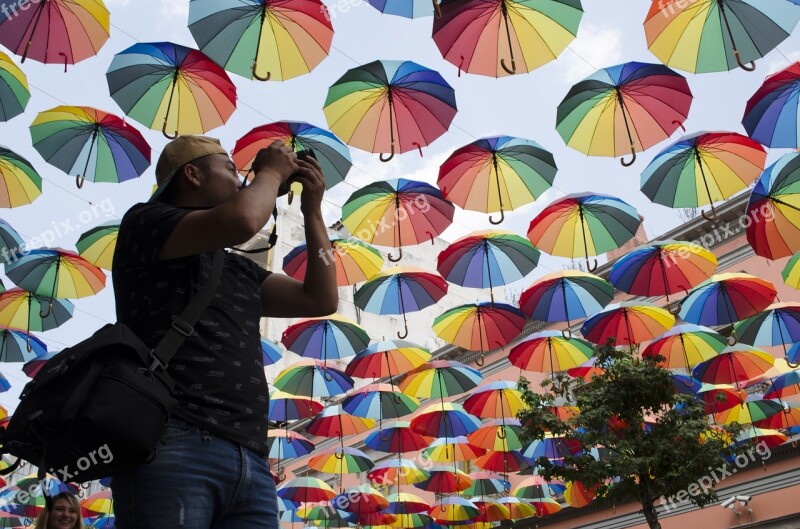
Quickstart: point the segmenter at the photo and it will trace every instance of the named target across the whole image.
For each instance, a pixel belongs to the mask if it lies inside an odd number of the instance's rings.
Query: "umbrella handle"
[[[461,55],[460,58],[461,60],[458,66],[458,77],[462,76],[461,75],[463,63],[465,59],[463,55]]]
[[[436,18],[441,18],[442,15],[441,8],[437,0],[432,0],[433,4],[433,6]]]
[[[686,132],[686,129],[683,123],[677,120],[673,120],[672,123],[672,124],[679,125],[677,126],[683,130],[683,132]]]
[[[727,337],[727,341],[726,339],[728,345],[731,346],[735,345],[738,341],[738,337],[736,332],[735,329],[732,329],[731,334]]]
[[[678,302],[670,303],[667,308],[671,315],[677,315],[681,312],[682,305],[681,301],[676,301]]]
[[[404,329],[405,329],[403,333],[402,334],[399,332],[398,331],[397,336],[399,339],[403,339],[407,337],[408,335],[408,330],[407,323],[404,319],[404,325],[405,325]]]
[[[51,315],[53,303],[52,297],[48,304],[46,312],[42,313],[40,309],[40,315],[39,313],[40,318],[46,318]]]
[[[399,252],[397,258],[393,258],[395,257],[390,253],[387,257],[392,262],[399,262],[402,258],[403,254],[402,247],[397,248]]]
[[[701,216],[710,222],[714,222],[717,218],[717,214],[715,209],[712,205],[710,214],[705,211],[701,211]]]
[[[592,265],[590,265],[588,259],[586,261],[587,271],[591,273],[592,272],[593,272],[597,269],[598,265],[597,259],[594,259]]]
[[[334,379],[333,375],[331,374],[329,374],[329,372],[326,365],[326,367],[324,367],[323,372],[324,379],[328,381],[328,382],[332,382]]]
[[[178,132],[176,131],[174,135],[170,135],[166,130],[167,124],[166,118],[165,120],[162,127],[162,132],[165,137],[170,140],[174,139],[178,137]]]
[[[78,189],[81,189],[82,188],[85,181],[85,176],[81,175],[77,175],[76,178],[76,185]]]
[[[632,159],[628,161],[623,158],[620,159],[621,165],[625,167],[628,167],[634,164],[637,158],[637,154],[636,153],[633,144],[632,147]]]
[[[489,218],[489,222],[494,225],[496,225],[501,224],[504,220],[504,211],[501,207],[500,212],[500,217],[497,221],[490,216]]]
[[[497,430],[496,435],[499,439],[506,439],[507,437],[507,435],[504,427],[501,427],[501,428]]]
[[[392,142],[389,156],[385,158],[383,153],[380,153],[379,158],[381,162],[387,162],[391,160],[394,157],[395,153],[395,148],[393,143]]]
[[[292,190],[289,190],[288,194],[287,192],[287,204],[290,205],[291,205],[293,201],[294,193]]]
[[[800,367],[800,363],[795,364],[790,361],[789,361],[788,357],[785,357],[785,360],[788,366],[793,369]]]
[[[64,73],[67,73],[68,59],[68,58],[65,52],[60,52],[57,54],[64,57]]]
[[[740,54],[738,50],[734,49],[733,52],[737,62],[740,68],[746,71],[751,72],[756,69],[756,65],[754,61],[751,61],[748,66],[742,62]]]
[[[420,157],[423,157],[422,146],[417,142],[412,142],[412,145],[416,146],[420,155]]]
[[[257,66],[257,61],[253,61],[252,71],[252,75],[254,79],[261,81],[269,81],[271,77],[271,72],[267,72],[266,76],[264,77],[261,76],[257,74],[256,70]]]
[[[501,66],[508,74],[513,75],[516,73],[516,68],[515,61],[512,57],[511,62],[511,68],[507,67],[505,62],[503,58],[500,59],[500,64]]]
[[[380,430],[379,435],[380,439],[383,441],[388,441],[390,437],[389,433],[388,431]],[[386,434],[385,436],[383,435]]]
[[[476,365],[480,367],[484,366],[485,362],[484,356],[482,353],[478,359],[476,359]]]
[[[335,452],[334,455],[336,459],[342,460],[344,459],[344,455],[343,453]]]
[[[568,328],[561,331],[562,337],[564,337],[566,339],[571,339],[573,336],[571,329],[572,328]]]

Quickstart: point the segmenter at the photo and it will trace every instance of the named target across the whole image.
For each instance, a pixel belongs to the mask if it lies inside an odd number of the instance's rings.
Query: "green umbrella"
[[[3,183],[0,187],[0,207],[11,208],[29,204],[41,194],[42,181],[40,176],[27,159],[0,145],[0,179]]]
[[[112,261],[116,245],[120,223],[117,221],[112,221],[97,226],[81,234],[76,244],[79,255],[95,266],[108,270],[111,270]]]
[[[12,118],[23,113],[26,106],[30,98],[30,93],[26,76],[6,54],[0,52],[0,121],[7,121]]]

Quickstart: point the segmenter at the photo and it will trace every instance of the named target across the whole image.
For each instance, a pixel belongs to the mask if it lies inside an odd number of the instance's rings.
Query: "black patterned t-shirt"
[[[173,414],[203,429],[262,453],[267,453],[267,435],[268,391],[261,352],[259,323],[261,312],[260,285],[270,273],[243,256],[226,252],[222,276],[211,302],[202,314],[192,333],[169,363],[168,371],[176,381],[176,394],[179,404]],[[161,203],[144,203],[133,206],[124,216],[120,225],[114,258],[112,275],[118,321],[125,323],[150,347],[154,347],[211,274],[213,252],[169,260],[158,261],[160,250],[179,221],[190,211]]]

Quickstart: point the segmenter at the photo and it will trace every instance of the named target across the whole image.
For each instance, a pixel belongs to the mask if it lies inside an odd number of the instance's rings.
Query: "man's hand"
[[[308,214],[321,211],[321,204],[325,188],[325,179],[321,167],[316,159],[310,156],[303,159],[297,159],[297,164],[299,168],[296,174],[297,181],[301,183],[303,187],[301,198],[301,210],[304,216]]]
[[[284,182],[294,173],[298,171],[299,167],[296,153],[288,146],[280,141],[276,140],[266,148],[262,148],[257,154],[251,166],[255,176],[264,171],[270,171],[279,178],[280,183]]]

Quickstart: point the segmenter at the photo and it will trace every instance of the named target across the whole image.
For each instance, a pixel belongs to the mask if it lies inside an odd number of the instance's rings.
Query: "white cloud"
[[[585,22],[581,27],[579,37],[565,50],[559,61],[563,70],[564,79],[571,84],[575,83],[594,73],[596,70],[621,63],[623,57],[621,44],[622,32],[619,28],[599,27]]]
[[[185,22],[188,18],[189,2],[182,0],[159,0],[161,5],[160,10],[161,17],[173,17]]]

